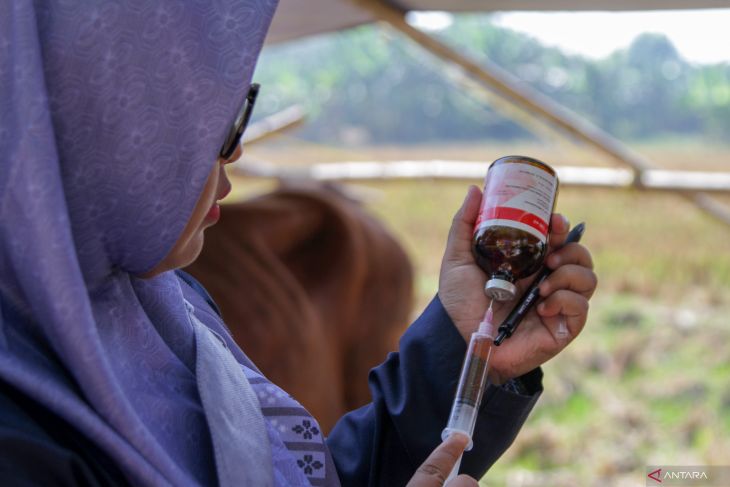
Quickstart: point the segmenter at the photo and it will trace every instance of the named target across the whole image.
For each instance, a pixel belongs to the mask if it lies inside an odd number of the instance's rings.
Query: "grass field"
[[[561,188],[557,208],[574,223],[585,221],[588,229],[583,242],[591,249],[600,282],[584,333],[563,353],[545,366],[545,392],[514,445],[481,482],[485,485],[534,486],[645,486],[645,465],[730,465],[730,233],[730,228],[707,216],[682,197],[671,194],[630,191]],[[439,263],[452,216],[461,203],[468,183],[427,180],[361,183],[350,188],[402,241],[417,270],[417,311],[436,293]],[[468,147],[370,148],[356,151],[313,146],[252,148],[250,156],[274,162],[303,163],[325,160],[377,160],[433,158],[475,160],[490,161],[509,152],[533,155],[555,165],[609,165],[589,152],[560,146],[484,146]],[[730,171],[730,148],[692,143],[666,142],[637,147],[638,151],[663,168]],[[236,196],[241,197],[271,187],[271,182],[240,181]]]

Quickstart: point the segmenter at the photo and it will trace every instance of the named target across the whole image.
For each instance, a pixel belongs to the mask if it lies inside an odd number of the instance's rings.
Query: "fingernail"
[[[560,265],[560,259],[559,255],[555,254],[552,254],[548,259],[548,263],[549,267],[553,268],[553,269]]]
[[[545,311],[545,303],[543,302],[538,305],[537,308],[538,313],[543,314]]]
[[[570,225],[568,218],[564,215],[561,214],[561,217],[563,221],[565,227],[568,228],[569,228],[569,223]]]
[[[454,432],[449,435],[448,439],[447,440],[451,439],[457,443],[460,447],[464,447],[468,444],[469,440],[468,436],[462,433]]]
[[[563,340],[567,338],[568,336],[569,331],[568,330],[566,321],[564,317],[560,319],[557,330],[556,335],[557,338]]]

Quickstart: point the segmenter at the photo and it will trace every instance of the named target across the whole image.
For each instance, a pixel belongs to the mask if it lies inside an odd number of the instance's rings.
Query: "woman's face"
[[[216,223],[220,216],[220,208],[217,202],[225,197],[231,191],[231,184],[227,177],[224,167],[225,165],[238,159],[242,153],[240,144],[228,160],[219,159],[210,172],[200,197],[184,230],[172,249],[160,263],[141,277],[148,278],[153,277],[163,272],[187,266],[193,262],[201,252],[204,241],[203,233],[206,228]]]

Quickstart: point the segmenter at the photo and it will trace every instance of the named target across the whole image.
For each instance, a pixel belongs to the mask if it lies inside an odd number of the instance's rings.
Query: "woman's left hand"
[[[592,269],[592,260],[589,251],[582,245],[573,242],[561,248],[569,230],[567,219],[556,213],[551,222],[550,247],[546,263],[553,271],[540,287],[542,301],[528,313],[513,335],[498,347],[494,347],[490,361],[490,379],[493,383],[500,384],[512,378],[522,375],[539,366],[557,354],[582,331],[587,318],[588,302],[597,285],[597,278]],[[476,186],[471,186],[461,207],[454,217],[441,267],[438,292],[441,302],[462,336],[468,341],[485,314],[489,301],[483,290],[488,276],[476,265],[471,249],[474,226],[481,201],[481,192]],[[495,326],[501,323],[514,306],[515,302],[500,303],[495,301],[493,307]],[[516,282],[519,297],[532,282],[533,276]],[[561,331],[567,331],[567,335],[562,336]]]

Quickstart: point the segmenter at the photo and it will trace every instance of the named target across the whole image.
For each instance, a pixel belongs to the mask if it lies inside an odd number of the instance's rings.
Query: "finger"
[[[571,337],[577,336],[580,332],[585,324],[589,307],[589,303],[587,298],[577,293],[567,290],[559,290],[554,292],[537,306],[537,312],[544,320],[561,316],[565,319],[565,324]],[[559,323],[555,320],[550,320],[557,325]]]
[[[435,449],[417,470],[407,485],[409,487],[439,487],[443,486],[449,474],[466,447],[469,441],[465,435],[459,434],[451,434],[446,440]]]
[[[539,286],[541,296],[545,297],[558,290],[566,289],[582,295],[587,298],[592,297],[597,285],[597,275],[590,269],[580,265],[568,264],[560,267],[549,275]]]
[[[560,247],[564,242],[570,229],[570,225],[567,217],[559,213],[555,213],[551,216],[549,240],[549,252]]]
[[[476,186],[472,185],[468,188],[464,201],[462,205],[453,218],[451,227],[448,238],[445,258],[449,259],[453,259],[461,257],[471,252],[471,243],[473,236],[475,223],[478,215],[481,202],[481,191]]]
[[[462,474],[447,483],[445,487],[478,487],[479,483],[473,478],[467,475]]]
[[[593,270],[593,263],[590,251],[584,246],[578,243],[570,243],[553,252],[546,258],[546,265],[552,269],[557,269],[559,266],[567,264],[576,264]]]

